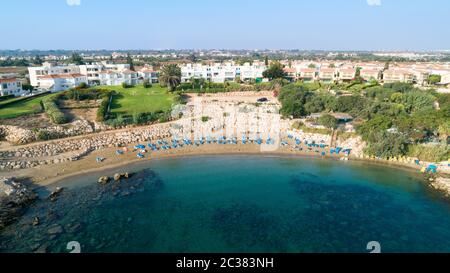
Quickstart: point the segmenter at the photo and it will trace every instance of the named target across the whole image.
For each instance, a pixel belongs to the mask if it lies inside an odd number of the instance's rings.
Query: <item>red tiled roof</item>
[[[19,81],[15,78],[6,78],[4,79],[0,78],[0,83],[11,83]]]
[[[335,69],[331,68],[321,68],[320,71],[322,73],[331,73],[335,72]]]
[[[129,74],[136,73],[136,72],[131,70],[125,69],[127,70],[120,71],[125,74]]]
[[[296,73],[296,69],[294,68],[289,68],[287,67],[283,69],[285,72],[290,73]]]
[[[75,74],[62,74],[48,75],[38,77],[41,79],[47,79],[64,78],[72,78],[85,77],[84,75],[77,73],[73,73]]]

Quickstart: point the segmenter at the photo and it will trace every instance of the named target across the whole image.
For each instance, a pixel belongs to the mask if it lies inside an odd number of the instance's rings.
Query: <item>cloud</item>
[[[368,5],[371,6],[381,6],[381,0],[366,0]]]
[[[81,4],[81,0],[66,0],[67,4],[70,6],[80,6]]]

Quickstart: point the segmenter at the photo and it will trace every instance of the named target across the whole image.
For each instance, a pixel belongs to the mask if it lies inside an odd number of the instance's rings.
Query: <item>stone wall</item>
[[[39,144],[30,145],[26,147],[19,147],[4,151],[0,151],[0,170],[17,169],[29,168],[41,165],[57,164],[61,162],[72,161],[79,159],[92,151],[108,147],[115,147],[124,146],[133,143],[144,141],[148,141],[170,137],[170,125],[166,124],[160,124],[147,127],[130,129],[124,131],[105,133],[92,136],[81,137],[61,140],[56,140]]]

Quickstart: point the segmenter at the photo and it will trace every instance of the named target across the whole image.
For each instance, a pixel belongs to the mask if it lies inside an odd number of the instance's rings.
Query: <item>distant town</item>
[[[22,96],[36,92],[56,92],[73,88],[81,84],[94,85],[119,85],[123,84],[134,85],[147,81],[157,84],[160,66],[172,63],[181,66],[181,82],[189,82],[196,78],[215,83],[223,83],[228,81],[255,82],[269,81],[262,74],[272,62],[276,61],[283,65],[286,80],[291,81],[334,83],[350,82],[357,77],[364,81],[377,81],[381,83],[401,82],[414,84],[418,86],[432,86],[445,93],[450,82],[450,52],[337,52],[315,51],[286,51],[266,50],[258,51],[240,50],[216,50],[132,51],[84,51],[75,52],[63,51],[4,51],[0,52],[0,95]]]

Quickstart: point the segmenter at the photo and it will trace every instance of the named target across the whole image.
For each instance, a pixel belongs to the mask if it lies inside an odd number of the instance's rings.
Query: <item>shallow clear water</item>
[[[216,157],[194,157],[160,160],[124,168],[128,170],[140,170],[133,178],[104,186],[96,185],[98,174],[80,177],[64,182],[67,188],[55,203],[45,199],[33,205],[21,220],[4,230],[0,235],[0,252],[28,252],[45,248],[50,252],[68,252],[66,246],[69,241],[79,241],[83,252],[368,252],[365,247],[369,241],[380,241],[382,252],[450,252],[450,206],[439,194],[428,188],[417,173],[363,163],[347,162],[306,158],[289,158],[250,156],[220,156]],[[40,225],[34,228],[31,223],[34,216],[40,216]]]

